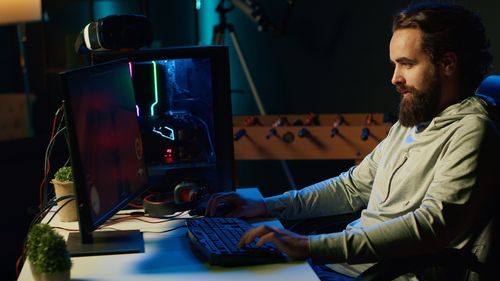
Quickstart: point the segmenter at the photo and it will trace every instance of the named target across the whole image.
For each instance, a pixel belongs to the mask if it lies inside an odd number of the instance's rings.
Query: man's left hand
[[[264,225],[248,230],[240,239],[238,246],[241,247],[250,243],[258,237],[257,245],[261,247],[264,243],[271,242],[281,251],[285,253],[292,258],[298,260],[303,260],[310,257],[310,252],[308,238],[307,236],[300,235],[290,231]]]

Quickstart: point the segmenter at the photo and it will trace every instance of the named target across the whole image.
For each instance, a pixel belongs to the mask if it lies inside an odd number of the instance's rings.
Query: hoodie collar
[[[451,105],[445,109],[430,121],[420,123],[415,126],[415,132],[418,133],[425,131],[438,130],[447,126],[469,115],[481,115],[486,117],[488,116],[487,105],[485,101],[479,97],[475,96],[471,96],[466,98],[459,103]]]

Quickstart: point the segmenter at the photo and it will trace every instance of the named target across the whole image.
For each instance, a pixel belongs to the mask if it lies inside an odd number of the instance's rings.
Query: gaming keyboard
[[[269,243],[259,247],[254,242],[242,248],[238,248],[237,244],[242,234],[252,227],[249,223],[241,219],[235,218],[207,217],[203,218],[186,219],[186,223],[190,240],[195,247],[200,250],[202,254],[208,258],[210,264],[224,266],[237,266],[259,264],[283,262],[287,261],[286,256]]]

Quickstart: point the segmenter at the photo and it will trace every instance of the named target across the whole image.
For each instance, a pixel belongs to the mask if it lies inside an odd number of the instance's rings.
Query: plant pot
[[[70,280],[70,270],[65,271],[61,272],[47,273],[39,272],[35,266],[28,259],[32,275],[35,281],[66,281]]]
[[[76,198],[71,199],[64,199],[58,202],[57,204],[60,209],[58,212],[60,221],[63,222],[72,222],[78,220],[78,215],[76,205]],[[74,185],[73,181],[66,181],[62,182],[55,179],[54,178],[51,182],[54,186],[56,197],[57,198],[64,196],[70,195],[75,196]],[[72,200],[71,201],[66,204],[68,200]]]

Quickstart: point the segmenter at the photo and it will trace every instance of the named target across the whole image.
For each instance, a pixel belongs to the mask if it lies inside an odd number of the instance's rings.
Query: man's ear
[[[458,62],[457,55],[453,52],[447,52],[442,56],[441,61],[441,65],[443,73],[443,75],[448,76],[453,76],[458,70]]]

